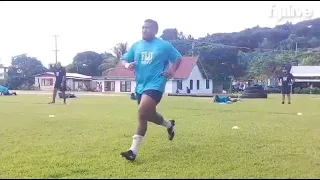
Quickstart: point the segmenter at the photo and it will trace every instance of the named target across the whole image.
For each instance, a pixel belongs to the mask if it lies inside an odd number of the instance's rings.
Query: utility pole
[[[192,45],[192,58],[194,55],[194,48],[195,44],[193,40]]]
[[[57,38],[60,36],[56,35],[53,35],[55,39],[55,50],[52,51],[55,51],[55,57],[56,63],[55,61],[56,65],[58,61],[58,57],[57,57],[59,49],[58,51],[57,47]]]

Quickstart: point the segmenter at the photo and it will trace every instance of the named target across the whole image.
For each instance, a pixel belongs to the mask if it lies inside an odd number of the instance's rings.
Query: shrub
[[[295,88],[294,91],[295,94],[320,94],[320,89],[318,88],[301,88],[303,89],[299,88]]]

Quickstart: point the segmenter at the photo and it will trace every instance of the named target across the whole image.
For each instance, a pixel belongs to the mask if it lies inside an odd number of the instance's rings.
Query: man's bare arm
[[[173,63],[169,68],[168,71],[162,73],[162,75],[163,75],[167,78],[172,78],[174,75],[176,71],[179,67],[181,63],[181,60],[179,59]]]
[[[122,60],[121,62],[123,66],[127,69],[131,70],[135,70],[134,69],[136,62],[133,62],[129,63],[125,60]]]
[[[179,59],[174,63],[172,64],[171,68],[173,72],[177,72],[176,71],[179,67],[181,63],[181,59]]]

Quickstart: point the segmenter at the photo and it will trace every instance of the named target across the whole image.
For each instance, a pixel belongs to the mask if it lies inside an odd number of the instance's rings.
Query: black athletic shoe
[[[130,161],[134,161],[136,157],[136,155],[130,150],[126,152],[122,152],[121,155],[123,157]]]
[[[291,102],[288,102],[288,104],[291,104]]]
[[[284,104],[284,102],[281,103]]]
[[[172,124],[171,128],[169,128],[167,129],[168,133],[168,136],[170,141],[173,140],[173,139],[175,135],[174,129],[175,125],[175,121],[173,120],[168,121],[171,122],[171,126]]]

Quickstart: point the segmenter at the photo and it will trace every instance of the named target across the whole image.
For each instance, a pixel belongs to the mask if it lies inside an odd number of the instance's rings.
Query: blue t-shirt
[[[167,70],[169,66],[169,62],[174,63],[177,61],[181,60],[181,54],[173,47],[171,43],[166,41],[156,38],[150,42],[142,40],[134,44],[131,48],[121,59],[126,61],[129,63],[136,62],[135,72],[136,76],[136,93],[142,94],[145,90],[157,90],[164,93],[167,78],[161,75]]]
[[[219,96],[219,97],[216,101],[216,102],[221,103],[226,103],[231,100],[230,99],[230,98],[226,96]]]
[[[0,85],[0,93],[4,94],[8,94],[9,92],[8,88]]]

